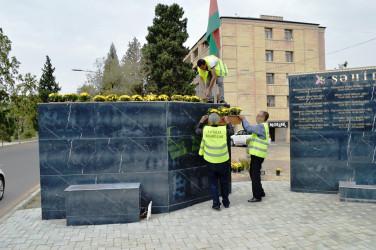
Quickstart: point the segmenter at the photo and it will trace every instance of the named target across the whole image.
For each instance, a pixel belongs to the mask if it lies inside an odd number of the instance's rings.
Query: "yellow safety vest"
[[[210,66],[210,62],[213,58],[217,58],[218,60],[218,61],[214,69],[217,75],[217,76],[222,77],[227,76],[228,72],[228,69],[225,63],[220,59],[213,55],[210,55],[203,58],[205,60],[207,67],[207,71],[201,70],[198,66],[198,71],[200,76],[203,77],[204,81],[205,84],[206,80],[206,79],[208,75],[208,71],[212,70],[211,69]]]
[[[263,140],[258,137],[257,134],[253,133],[252,134],[252,135],[249,142],[249,153],[250,155],[254,155],[262,158],[266,158],[267,150],[268,146],[269,130],[267,123],[263,123],[265,130],[265,139]]]
[[[226,162],[229,158],[229,154],[227,144],[227,139],[226,126],[217,126],[219,127],[205,126],[203,132],[203,136],[200,147],[199,155],[203,155],[205,160],[211,163],[221,163]]]

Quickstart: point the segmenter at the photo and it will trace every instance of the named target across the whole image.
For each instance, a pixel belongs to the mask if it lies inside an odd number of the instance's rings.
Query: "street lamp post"
[[[79,69],[72,69],[72,71],[85,72],[96,73],[96,71],[85,70]]]

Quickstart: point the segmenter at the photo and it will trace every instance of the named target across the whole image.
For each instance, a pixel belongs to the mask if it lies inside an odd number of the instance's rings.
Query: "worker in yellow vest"
[[[230,160],[228,144],[229,137],[234,134],[234,131],[226,116],[224,118],[227,126],[218,126],[220,119],[219,115],[216,113],[212,113],[209,117],[206,115],[202,117],[197,127],[196,132],[197,134],[202,135],[202,139],[199,152],[199,155],[202,155],[207,162],[208,172],[208,176],[213,202],[212,208],[219,211],[221,203],[219,199],[218,188],[218,182],[219,180],[222,198],[222,202],[225,208],[228,208],[230,204],[229,197],[229,178],[228,174],[230,174],[228,161]],[[202,127],[203,125],[207,118],[209,126]]]
[[[215,82],[218,84],[219,90],[219,103],[226,103],[224,97],[224,77],[228,75],[228,70],[226,64],[222,60],[217,57],[213,55],[209,55],[197,61],[197,67],[200,77],[200,82],[205,96],[208,97],[208,103],[214,103],[213,96],[211,90]],[[206,83],[206,88],[204,87]]]
[[[265,197],[265,193],[261,183],[261,172],[262,164],[266,156],[268,145],[269,132],[269,128],[267,122],[269,115],[267,111],[261,111],[257,114],[256,119],[257,125],[251,126],[247,121],[244,115],[238,115],[242,120],[242,125],[245,131],[252,134],[249,143],[249,153],[251,157],[250,166],[250,177],[252,181],[252,187],[253,197],[247,201],[249,202],[261,202],[263,197]]]

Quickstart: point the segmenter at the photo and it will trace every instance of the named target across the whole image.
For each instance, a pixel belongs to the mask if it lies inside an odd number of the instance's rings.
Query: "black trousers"
[[[261,172],[262,164],[264,160],[265,159],[257,156],[251,155],[250,168],[250,177],[252,181],[252,187],[253,197],[258,198],[256,199],[261,199],[261,197],[265,195],[265,193],[262,187],[261,180]]]
[[[228,175],[229,173],[228,162],[220,163],[211,163],[207,162],[208,170],[208,177],[214,206],[220,206],[221,204],[220,199],[219,201],[218,184],[219,181],[222,198],[222,201],[223,205],[227,206],[230,204],[229,197],[229,188]]]

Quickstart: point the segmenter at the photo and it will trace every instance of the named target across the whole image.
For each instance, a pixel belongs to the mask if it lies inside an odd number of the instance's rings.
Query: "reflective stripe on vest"
[[[205,160],[211,163],[221,163],[227,161],[229,158],[229,154],[227,144],[226,126],[217,126],[219,127],[206,126],[203,131],[203,138],[201,142],[200,148],[199,155],[203,155]]]
[[[254,155],[262,158],[266,158],[266,156],[268,145],[269,132],[269,128],[266,122],[264,123],[263,123],[265,130],[265,139],[263,140],[258,137],[257,134],[253,133],[252,134],[252,135],[249,142],[249,153],[250,155]]]

